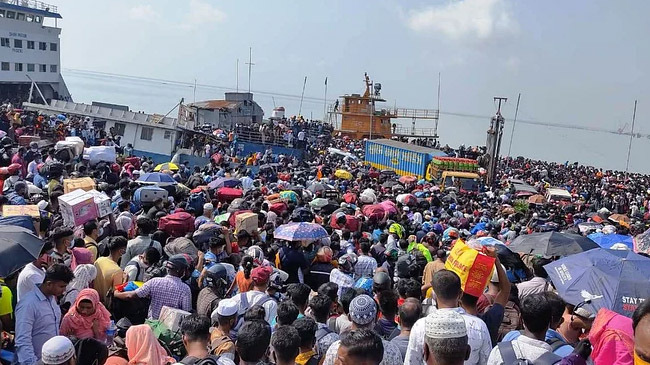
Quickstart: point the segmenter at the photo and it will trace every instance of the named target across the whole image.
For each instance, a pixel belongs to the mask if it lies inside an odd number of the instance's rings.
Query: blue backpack
[[[199,192],[197,193],[193,193],[189,196],[188,201],[188,206],[194,209],[195,215],[198,216],[203,214],[203,206],[206,202],[206,198],[204,193],[203,192]]]

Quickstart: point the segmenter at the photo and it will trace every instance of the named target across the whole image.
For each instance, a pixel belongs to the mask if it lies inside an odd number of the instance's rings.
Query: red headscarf
[[[110,314],[101,302],[98,292],[94,289],[88,288],[80,291],[74,303],[62,320],[61,329],[61,333],[67,335],[72,335],[81,339],[95,337],[92,329],[93,321],[97,320],[99,324],[99,331],[102,337],[97,339],[104,339],[105,331],[110,324]],[[96,312],[88,316],[84,316],[77,312],[77,307],[82,300],[86,300],[91,302]]]

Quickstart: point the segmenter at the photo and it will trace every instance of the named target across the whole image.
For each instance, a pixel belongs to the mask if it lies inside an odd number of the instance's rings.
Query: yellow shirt
[[[105,304],[108,291],[113,285],[114,281],[118,281],[121,283],[123,276],[123,272],[119,265],[110,258],[108,257],[100,257],[95,262],[95,266],[97,270],[97,276],[94,282],[94,287],[97,291],[103,303]]]
[[[84,237],[84,242],[86,243],[85,247],[92,253],[92,263],[93,261],[94,263],[97,258],[98,254],[97,247],[97,243],[94,239],[89,236]]]
[[[2,316],[13,313],[12,302],[12,298],[13,296],[11,290],[6,286],[1,284],[0,310],[0,316]]]

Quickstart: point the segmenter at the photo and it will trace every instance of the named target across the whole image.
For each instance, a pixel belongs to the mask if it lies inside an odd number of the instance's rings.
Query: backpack
[[[315,335],[316,343],[317,343],[323,338],[329,334],[334,332],[328,327],[321,327],[323,328],[319,328],[315,333]]]
[[[205,204],[206,200],[205,196],[203,192],[200,192],[196,193],[192,193],[188,198],[188,207],[189,207],[193,208],[196,215],[199,216],[203,214],[203,205]]]
[[[521,319],[520,309],[518,307],[514,302],[508,301],[504,307],[504,314],[502,322],[498,330],[497,341],[501,341],[506,334],[512,331],[520,330],[523,326]],[[483,294],[488,298],[490,302],[490,306],[485,309],[484,314],[494,303],[494,297],[487,294]]]
[[[193,356],[189,356],[183,359],[179,362],[180,364],[189,365],[217,365],[220,357],[219,355],[215,355],[211,354],[206,357],[202,359],[199,359]]]
[[[166,233],[171,237],[182,237],[186,234],[190,232],[194,231],[194,217],[189,213],[182,211],[180,212],[174,213],[160,218],[159,221],[158,228]]]
[[[166,276],[167,270],[166,272],[165,266],[164,268],[160,262],[159,264],[150,266],[146,269],[144,274],[143,277],[143,282],[149,281],[151,279],[157,277],[162,277]]]
[[[501,355],[503,364],[514,365],[552,365],[557,363],[561,361],[563,358],[551,352],[547,352],[542,355],[536,360],[532,362],[526,359],[522,359],[518,358],[514,350],[513,346],[511,342],[500,342],[497,346]]]
[[[248,303],[247,292],[239,293],[240,301],[239,310],[237,314],[237,318],[235,324],[235,329],[238,331],[243,324],[244,320],[244,315],[252,305],[258,305],[262,306],[266,303],[274,299],[270,296],[264,293],[262,298],[254,303]]]
[[[140,266],[138,262],[134,260],[130,260],[125,266],[125,268],[129,266],[135,266],[137,271],[136,272],[136,277],[133,281],[137,281],[140,276],[141,267]]]

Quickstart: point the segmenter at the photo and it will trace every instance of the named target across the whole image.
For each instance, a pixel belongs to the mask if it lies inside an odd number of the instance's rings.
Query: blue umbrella
[[[598,248],[563,258],[549,264],[544,267],[557,290],[559,295],[569,303],[575,305],[585,301],[589,302],[585,307],[592,310],[593,315],[601,308],[607,308],[627,316],[631,316],[637,306],[650,296],[650,280],[646,277],[650,271],[650,259],[627,250],[610,250]]]
[[[173,177],[167,174],[163,173],[155,172],[150,173],[146,173],[141,176],[137,181],[139,182],[159,184],[177,184]]]
[[[233,188],[238,186],[242,183],[239,179],[227,177],[221,177],[223,178],[218,178],[212,181],[207,185],[211,189],[217,189],[223,187]]]
[[[621,243],[626,245],[630,250],[634,250],[634,240],[632,236],[623,235],[617,234],[612,234],[594,233],[587,236],[588,238],[597,243],[600,247],[605,248],[611,248],[614,244]]]
[[[291,241],[315,240],[328,237],[327,231],[320,225],[314,223],[300,222],[298,223],[291,223],[279,226],[274,232],[274,238]]]

